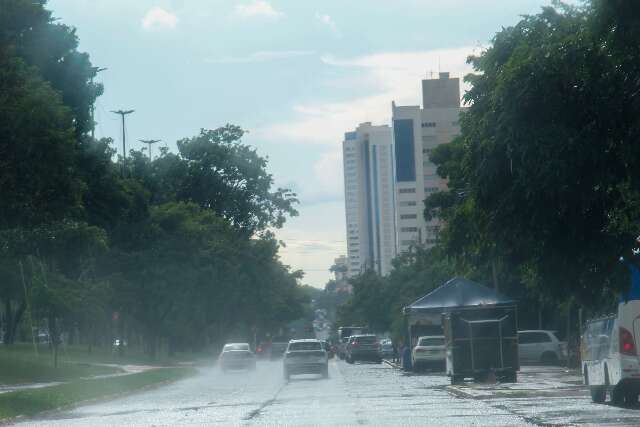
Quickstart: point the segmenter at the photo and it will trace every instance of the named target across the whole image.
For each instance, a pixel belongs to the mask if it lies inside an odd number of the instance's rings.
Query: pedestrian
[[[404,344],[401,357],[402,357],[402,367],[404,371],[412,371],[411,351],[410,347],[406,344]]]
[[[392,358],[393,363],[398,363],[399,361],[399,350],[398,346],[399,346],[398,342],[394,341],[392,345],[393,351],[393,360]]]

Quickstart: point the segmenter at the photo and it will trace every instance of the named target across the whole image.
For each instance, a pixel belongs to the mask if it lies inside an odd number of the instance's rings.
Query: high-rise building
[[[461,111],[459,78],[450,78],[449,73],[442,72],[437,79],[422,80],[423,109],[418,106],[397,106],[393,102],[392,107],[393,135],[395,151],[396,219],[398,253],[405,251],[413,244],[418,243],[432,247],[437,241],[441,223],[437,219],[427,222],[424,217],[424,199],[431,194],[446,188],[447,182],[437,175],[436,167],[429,159],[429,153],[436,146],[450,142],[460,132],[459,117]]]
[[[395,211],[394,206],[394,166],[391,128],[387,126],[373,126],[368,122],[359,125],[354,132],[346,132],[343,144],[343,150],[348,270],[349,277],[353,277],[367,269],[374,269],[378,274],[387,275],[391,268],[391,261],[396,255]]]

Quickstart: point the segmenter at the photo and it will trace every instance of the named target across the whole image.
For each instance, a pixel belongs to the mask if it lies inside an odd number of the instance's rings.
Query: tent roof
[[[487,287],[472,281],[462,278],[456,277],[451,279],[444,284],[422,297],[415,301],[406,308],[410,311],[435,310],[458,307],[469,307],[491,305],[515,304],[515,301]]]

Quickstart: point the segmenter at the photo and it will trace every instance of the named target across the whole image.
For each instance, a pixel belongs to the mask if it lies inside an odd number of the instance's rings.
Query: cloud
[[[315,52],[311,51],[297,50],[283,50],[281,51],[258,51],[245,56],[227,57],[216,59],[206,59],[205,62],[212,63],[230,64],[235,63],[254,63],[285,59],[297,57],[313,55]]]
[[[153,7],[146,13],[142,20],[142,26],[145,30],[162,29],[173,29],[177,26],[178,20],[177,16],[171,13],[166,10],[159,7]]]
[[[338,101],[299,103],[292,107],[293,118],[285,122],[274,123],[254,132],[267,139],[309,144],[321,144],[334,147],[342,141],[344,132],[354,129],[359,123],[370,121],[376,124],[390,124],[391,102],[395,100],[399,104],[419,105],[421,101],[421,80],[430,76],[436,78],[438,69],[450,71],[452,76],[461,77],[472,70],[466,62],[466,57],[477,49],[470,47],[463,48],[415,52],[391,52],[374,54],[342,59],[329,55],[323,55],[322,62],[327,66],[342,69],[346,72],[357,70],[351,82],[354,87],[366,87],[371,94]]]
[[[233,12],[233,15],[243,18],[265,18],[276,19],[284,15],[282,12],[275,10],[267,0],[255,0],[249,3],[236,5]]]
[[[334,35],[338,36],[342,35],[341,34],[335,22],[331,17],[330,15],[326,14],[322,14],[316,13],[315,17],[318,22],[329,29]]]

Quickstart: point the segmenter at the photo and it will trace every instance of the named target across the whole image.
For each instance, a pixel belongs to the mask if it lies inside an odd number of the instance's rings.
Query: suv
[[[380,345],[375,335],[356,335],[350,337],[345,349],[346,354],[345,358],[348,363],[353,363],[358,360],[364,360],[373,361],[380,364],[382,361],[380,350]]]
[[[283,368],[284,378],[288,381],[291,375],[304,374],[320,374],[324,378],[328,378],[328,356],[321,342],[316,339],[305,339],[301,340],[291,340],[284,355]]]
[[[556,364],[567,361],[567,347],[566,343],[559,340],[553,331],[545,330],[526,330],[518,332],[518,347],[519,357],[521,361],[549,364]]]

